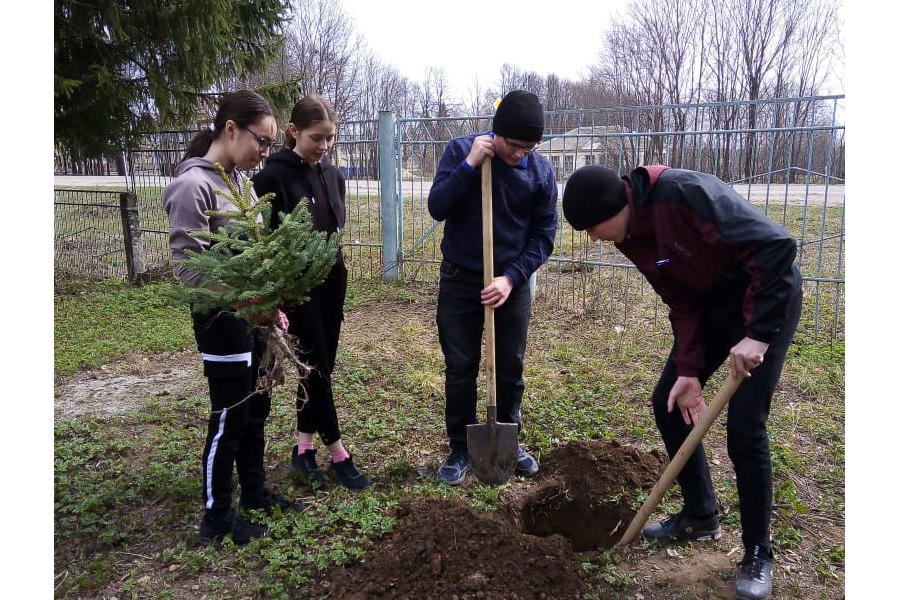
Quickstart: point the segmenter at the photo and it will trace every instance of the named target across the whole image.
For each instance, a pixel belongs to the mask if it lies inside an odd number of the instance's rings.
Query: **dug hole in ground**
[[[535,486],[501,497],[499,510],[489,512],[476,509],[461,500],[426,497],[407,499],[397,509],[395,530],[380,541],[364,560],[345,568],[334,568],[329,575],[331,598],[341,600],[429,598],[435,600],[581,599],[584,589],[583,574],[576,552],[609,548],[619,539],[636,512],[638,490],[649,491],[662,473],[667,460],[655,453],[646,453],[612,442],[592,441],[568,443],[544,456]]]

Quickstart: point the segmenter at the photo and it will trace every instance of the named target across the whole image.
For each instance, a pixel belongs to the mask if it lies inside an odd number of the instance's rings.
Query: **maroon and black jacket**
[[[742,310],[745,336],[769,344],[782,327],[787,303],[799,282],[799,272],[793,264],[796,253],[796,242],[784,228],[772,221],[725,183],[712,175],[657,165],[636,168],[624,177],[630,214],[626,240],[615,246],[634,263],[669,307],[676,347],[674,362],[678,376],[698,376],[704,361],[704,316],[710,305],[743,290]]]

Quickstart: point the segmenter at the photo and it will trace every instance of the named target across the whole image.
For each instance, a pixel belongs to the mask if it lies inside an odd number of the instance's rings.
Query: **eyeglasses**
[[[538,144],[527,146],[512,142],[512,141],[504,137],[506,145],[510,147],[513,151],[517,151],[521,152],[526,155],[532,153]]]
[[[265,136],[261,136],[252,130],[248,127],[243,128],[250,133],[254,137],[258,144],[260,152],[263,152],[270,149],[275,142],[275,141]]]

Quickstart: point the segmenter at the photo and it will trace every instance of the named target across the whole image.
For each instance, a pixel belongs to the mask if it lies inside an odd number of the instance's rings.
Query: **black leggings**
[[[334,400],[331,380],[336,358],[343,315],[343,307],[347,286],[347,271],[342,260],[338,260],[325,281],[310,292],[310,300],[302,305],[285,309],[290,321],[289,332],[298,337],[298,357],[313,368],[307,379],[299,383],[297,401],[297,431],[304,433],[319,433],[322,443],[329,445],[339,440],[341,436]]]

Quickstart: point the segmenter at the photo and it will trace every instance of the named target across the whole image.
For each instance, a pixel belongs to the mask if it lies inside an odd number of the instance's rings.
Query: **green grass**
[[[294,438],[294,410],[291,390],[281,389],[275,395],[267,427],[266,461],[270,486],[310,504],[306,513],[272,516],[268,535],[242,549],[226,544],[202,550],[194,545],[200,515],[200,459],[208,414],[208,399],[202,392],[185,397],[175,394],[136,398],[132,412],[57,420],[54,446],[56,597],[116,597],[323,598],[322,578],[329,568],[350,562],[377,548],[379,537],[393,527],[392,510],[401,499],[419,495],[460,498],[483,510],[494,510],[514,486],[443,486],[416,473],[424,467],[435,468],[446,451],[443,417],[443,364],[434,323],[434,287],[351,283],[334,384],[343,438],[376,486],[360,496],[334,488],[314,493],[290,480],[286,464]],[[645,450],[661,447],[648,402],[671,338],[664,320],[634,322],[618,330],[599,307],[576,315],[539,300],[529,335],[523,439],[540,456],[571,440],[611,439]],[[774,538],[780,549],[798,557],[799,567],[777,579],[778,598],[839,598],[843,580],[844,347],[842,340],[831,343],[809,341],[792,346],[769,420],[775,476]],[[56,288],[56,373],[109,363],[131,352],[145,355],[193,346],[187,307],[171,302],[172,283],[158,283],[137,287],[111,282],[99,284],[66,284]],[[668,559],[659,545],[642,544],[621,553],[586,553],[579,558],[589,583],[585,598],[677,598],[677,589],[637,577],[631,565]],[[739,530],[738,500],[724,445],[724,423],[715,424],[705,442],[713,462],[714,480],[726,530]],[[678,490],[669,490],[658,510],[678,510]],[[835,526],[817,538],[826,520]],[[722,378],[711,381],[710,394]]]
[[[88,287],[77,286],[57,291],[54,304],[54,350],[55,374],[67,374],[83,368],[102,365],[132,351],[153,353],[182,350],[194,343],[187,305],[177,301],[174,296],[177,284],[166,282],[151,283],[140,287],[135,287],[122,282],[108,280]]]

